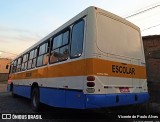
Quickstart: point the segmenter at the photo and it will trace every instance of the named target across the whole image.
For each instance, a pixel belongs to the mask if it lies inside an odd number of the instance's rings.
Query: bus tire
[[[40,111],[39,110],[40,104],[40,96],[39,89],[36,87],[34,87],[31,94],[31,102],[32,110],[36,112]]]
[[[14,92],[14,90],[13,83],[11,89],[12,97],[16,98],[17,96]]]
[[[17,97],[17,95],[13,93],[13,90],[12,93],[12,97],[15,98]]]

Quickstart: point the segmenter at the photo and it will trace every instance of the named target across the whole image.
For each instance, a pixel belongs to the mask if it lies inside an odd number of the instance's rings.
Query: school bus
[[[91,6],[80,13],[67,22],[22,53],[11,62],[10,71],[8,82],[8,91],[11,91],[13,96],[18,95],[31,99],[32,107],[34,111],[39,111],[40,102],[55,107],[72,108],[80,109],[99,108],[117,106],[130,105],[142,103],[148,101],[149,97],[146,78],[146,68],[143,47],[140,30],[137,26],[126,20],[116,15],[96,7]]]

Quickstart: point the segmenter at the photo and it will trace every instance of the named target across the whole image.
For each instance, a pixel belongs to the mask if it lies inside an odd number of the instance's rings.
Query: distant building
[[[147,76],[149,91],[151,95],[151,99],[154,103],[156,100],[156,102],[160,102],[159,96],[160,92],[160,35],[153,35],[151,36],[145,36],[142,38],[143,40],[144,49],[146,62]]]
[[[11,60],[11,59],[4,58],[0,58],[0,82],[3,81],[7,80],[8,78],[9,68],[9,66],[7,70],[6,68],[6,65],[9,64],[10,64]]]

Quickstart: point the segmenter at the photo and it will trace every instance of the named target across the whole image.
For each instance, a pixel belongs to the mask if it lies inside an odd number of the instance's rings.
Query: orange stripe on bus
[[[146,79],[146,68],[143,66],[134,65],[130,64],[126,64],[119,62],[110,61],[106,60],[91,58],[87,59],[85,59],[69,62],[67,62],[62,64],[58,64],[46,67],[43,67],[36,69],[28,71],[15,74],[12,75],[12,79],[27,79],[46,78],[58,77],[77,76],[86,76],[90,75],[101,76],[122,77],[127,78],[131,78]]]
[[[109,76],[116,77],[133,78],[146,79],[146,68],[144,66],[140,66],[131,64],[127,64],[118,62],[111,61],[99,59],[87,59],[86,62],[87,71],[86,75],[96,75],[101,76],[99,75]],[[123,73],[123,68],[121,72],[121,73],[116,71],[114,72],[113,73],[113,66],[118,66],[124,68],[125,68]],[[132,73],[134,74],[129,74],[129,69],[133,69],[136,70]],[[116,67],[114,67],[114,68],[118,68]],[[127,72],[126,70],[127,68]]]

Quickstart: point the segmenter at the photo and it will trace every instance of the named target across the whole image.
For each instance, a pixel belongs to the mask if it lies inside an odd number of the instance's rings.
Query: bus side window
[[[67,31],[64,33],[63,34],[62,46],[60,47],[59,60],[60,61],[67,60],[69,55],[69,31]]]
[[[37,66],[40,66],[48,64],[48,61],[49,57],[48,59],[49,55],[48,52],[49,54],[48,49],[48,42],[47,42],[45,43],[39,47],[39,49],[37,61]]]
[[[27,69],[28,59],[28,54],[25,54],[23,57],[22,66],[21,70],[23,71]]]
[[[81,20],[81,21],[77,23],[73,26],[71,40],[71,55],[70,53],[71,58],[73,58],[80,57],[82,54],[83,50],[83,46],[84,32],[84,20]]]
[[[49,41],[48,41],[45,46],[45,53],[43,57],[43,65],[47,65],[49,60],[49,49],[50,45]]]
[[[29,55],[28,68],[29,69],[33,68],[32,67],[33,58],[34,54],[34,50],[30,51]]]
[[[9,74],[11,74],[13,73],[13,64],[10,65]]]
[[[65,32],[60,34],[53,39],[52,42],[51,54],[50,59],[50,63],[54,63],[59,61],[63,61],[68,59],[69,51],[69,30],[65,31]]]
[[[59,35],[53,38],[52,42],[52,46],[50,59],[50,63],[53,63],[58,62],[59,54],[59,48],[62,44],[62,34]]]
[[[12,72],[15,73],[17,68],[17,60],[15,60],[13,64],[13,68]]]
[[[21,57],[18,59],[17,70],[16,68],[17,72],[21,71],[22,58]]]
[[[34,54],[32,62],[32,68],[36,67],[36,63],[37,55],[37,49],[35,49],[34,52]]]

